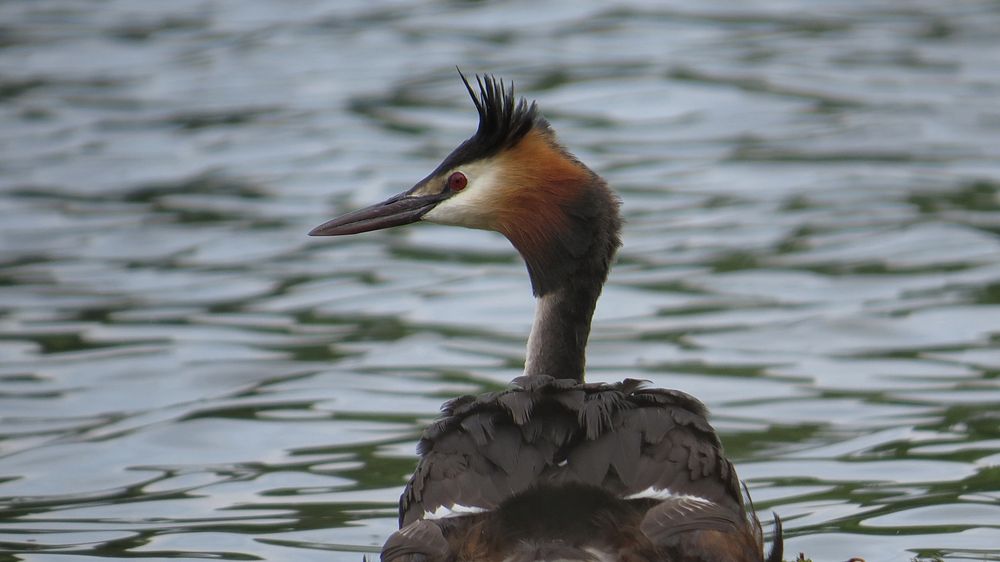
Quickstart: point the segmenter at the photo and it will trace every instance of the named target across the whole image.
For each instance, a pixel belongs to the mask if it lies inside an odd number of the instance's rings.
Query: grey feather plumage
[[[422,458],[401,499],[401,530],[388,540],[382,559],[392,560],[395,553],[427,552],[427,560],[435,560],[430,552],[442,552],[442,541],[466,540],[470,527],[490,525],[488,520],[541,493],[551,510],[564,496],[558,490],[590,490],[609,497],[601,500],[626,506],[611,508],[633,514],[640,541],[654,551],[684,540],[688,532],[705,530],[740,533],[749,526],[753,537],[759,537],[759,525],[743,504],[739,480],[708,420],[706,409],[698,400],[680,391],[646,388],[642,381],[628,380],[615,384],[585,383],[542,376],[516,378],[508,389],[476,396],[462,396],[444,404],[442,417],[426,430],[419,445]],[[572,540],[573,531],[556,541],[520,541],[531,548],[578,549],[587,556],[614,547],[595,537],[594,544]],[[427,515],[440,516],[442,510],[452,510],[451,517],[429,520]],[[641,497],[659,491],[660,497]],[[453,544],[451,553],[461,549]]]

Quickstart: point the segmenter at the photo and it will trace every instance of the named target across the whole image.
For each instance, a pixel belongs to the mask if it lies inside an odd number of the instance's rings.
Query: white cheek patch
[[[453,171],[460,171],[468,177],[468,183],[466,188],[443,201],[422,216],[422,220],[434,223],[480,229],[492,229],[495,208],[498,203],[499,171],[493,160],[487,160],[467,165]]]

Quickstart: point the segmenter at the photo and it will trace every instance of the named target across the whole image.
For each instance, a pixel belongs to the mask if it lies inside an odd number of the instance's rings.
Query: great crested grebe
[[[524,371],[506,390],[456,398],[443,405],[443,416],[426,429],[417,448],[422,457],[400,500],[399,530],[391,535],[382,549],[382,561],[733,561],[765,561],[761,524],[744,502],[740,482],[700,401],[680,391],[644,388],[642,381],[628,380],[614,384],[584,383],[585,350],[595,305],[620,242],[619,202],[604,180],[564,149],[534,103],[519,99],[495,77],[477,78],[479,92],[461,75],[479,114],[478,130],[414,187],[383,202],[333,219],[309,232],[314,236],[347,235],[424,221],[497,231],[506,236],[524,258],[537,302]],[[775,534],[767,562],[779,562],[783,553],[780,520],[775,516]]]

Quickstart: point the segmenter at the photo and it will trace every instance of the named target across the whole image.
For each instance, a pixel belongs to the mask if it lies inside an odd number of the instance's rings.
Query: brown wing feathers
[[[516,378],[508,390],[452,400],[443,407],[444,416],[428,428],[418,446],[423,457],[401,500],[401,527],[428,517],[507,509],[522,492],[553,487],[586,485],[613,498],[645,498],[635,521],[651,541],[669,543],[676,534],[692,528],[730,530],[747,524],[738,479],[706,417],[705,407],[691,396],[677,391],[643,388],[641,381],[627,380],[618,384],[584,383],[541,376]],[[447,533],[463,520],[482,522],[483,515],[439,522]],[[439,536],[427,530],[420,535],[432,537],[432,547]],[[393,536],[394,546],[399,551],[400,538]],[[673,494],[675,501],[662,501]]]

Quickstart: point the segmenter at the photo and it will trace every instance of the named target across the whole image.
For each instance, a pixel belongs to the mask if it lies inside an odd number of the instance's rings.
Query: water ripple
[[[589,367],[594,381],[635,377],[702,397],[762,512],[777,511],[787,523],[787,550],[822,560],[1000,560],[1000,432],[997,418],[1000,322],[1000,171],[996,3],[868,2],[649,3],[557,3],[297,2],[292,6],[250,1],[87,4],[49,0],[0,4],[0,279],[0,546],[7,558],[37,562],[78,557],[358,560],[395,529],[395,501],[414,463],[414,441],[444,399],[497,388],[519,373],[533,304],[522,264],[498,235],[426,226],[343,240],[309,240],[303,233],[333,215],[411,187],[476,125],[453,69],[499,73],[538,100],[566,144],[621,191],[627,221],[624,248],[596,314]]]

